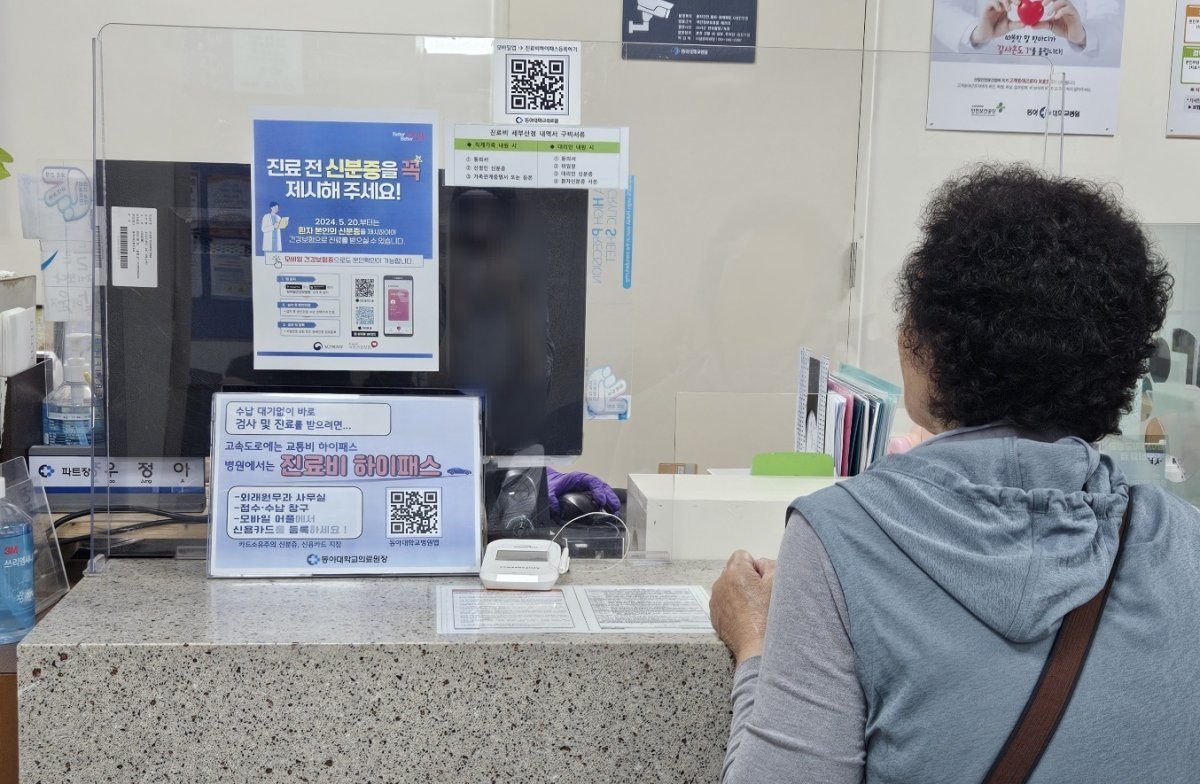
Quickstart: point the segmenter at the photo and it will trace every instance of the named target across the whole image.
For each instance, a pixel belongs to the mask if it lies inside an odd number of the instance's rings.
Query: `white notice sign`
[[[452,140],[453,160],[447,171],[447,184],[461,186],[492,187],[626,189],[628,181],[628,128],[537,128],[518,126],[479,125],[456,125]]]

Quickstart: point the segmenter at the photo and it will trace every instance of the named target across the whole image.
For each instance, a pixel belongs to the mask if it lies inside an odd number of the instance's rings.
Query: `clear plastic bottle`
[[[73,352],[64,364],[64,382],[46,397],[43,406],[43,423],[44,443],[48,445],[75,446],[85,446],[102,442],[103,418],[97,417],[95,431],[92,426],[93,410],[93,392],[87,382],[87,360]],[[91,337],[86,334],[73,334],[68,336],[68,343],[82,348]]]
[[[0,644],[19,642],[33,627],[35,616],[33,524],[31,518],[20,509],[3,498],[5,490],[4,480],[0,478]]]

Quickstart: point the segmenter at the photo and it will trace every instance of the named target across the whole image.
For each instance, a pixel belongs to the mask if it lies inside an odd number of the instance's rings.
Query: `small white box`
[[[14,376],[32,367],[36,362],[36,308],[15,307],[0,312],[0,376],[9,377]]]
[[[630,474],[629,479],[627,521],[634,540],[632,548],[650,553],[665,552],[673,559],[726,559],[736,549],[746,549],[756,557],[776,558],[783,537],[788,506],[797,498],[831,486],[841,479],[833,477],[783,477],[761,476]]]

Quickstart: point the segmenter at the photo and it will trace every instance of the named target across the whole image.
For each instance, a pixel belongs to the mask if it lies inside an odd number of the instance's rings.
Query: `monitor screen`
[[[209,454],[211,394],[221,389],[479,394],[484,406],[484,454],[491,456],[576,456],[582,451],[588,192],[584,190],[441,187],[439,194],[440,370],[433,372],[303,371],[255,370],[253,359],[251,264],[253,233],[248,164],[111,161],[98,162],[98,190],[105,206],[156,208],[158,285],[149,289],[108,285],[105,294],[106,353],[103,380],[107,405],[109,450],[115,456],[201,456]],[[384,276],[385,330],[401,336],[412,324],[411,279]]]

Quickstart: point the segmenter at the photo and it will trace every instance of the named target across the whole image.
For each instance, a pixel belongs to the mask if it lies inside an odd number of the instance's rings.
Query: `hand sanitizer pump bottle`
[[[73,446],[87,446],[93,443],[94,434],[102,433],[103,419],[97,416],[95,430],[93,430],[93,393],[88,383],[88,362],[83,353],[91,344],[91,335],[84,333],[72,333],[67,336],[67,346],[68,358],[64,364],[64,382],[46,397],[43,407],[43,421],[44,443],[48,445]]]
[[[35,617],[33,528],[31,518],[20,509],[3,498],[5,491],[4,479],[0,478],[0,645],[18,642],[33,628]]]

